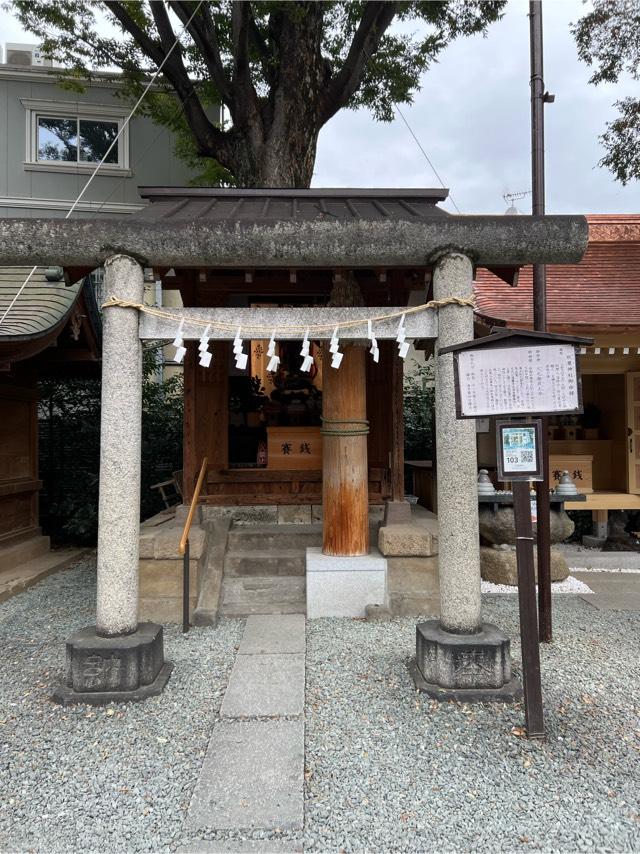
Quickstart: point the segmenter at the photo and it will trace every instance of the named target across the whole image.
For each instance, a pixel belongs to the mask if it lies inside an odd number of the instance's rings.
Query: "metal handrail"
[[[205,475],[207,470],[208,460],[206,456],[202,462],[201,468],[192,498],[190,507],[179,545],[179,552],[183,557],[183,633],[187,633],[189,629],[189,597],[190,593],[189,588],[189,535],[191,526],[200,495]]]

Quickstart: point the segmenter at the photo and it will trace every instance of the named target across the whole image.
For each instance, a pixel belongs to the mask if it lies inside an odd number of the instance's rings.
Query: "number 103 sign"
[[[542,480],[543,474],[541,449],[542,445],[542,419],[532,419],[530,420],[502,420],[496,422],[497,437],[498,477],[500,481],[533,480]]]

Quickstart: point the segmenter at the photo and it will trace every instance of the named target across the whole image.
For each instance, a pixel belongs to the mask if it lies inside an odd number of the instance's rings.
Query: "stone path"
[[[582,594],[581,598],[595,608],[601,610],[640,611],[640,577],[639,573],[621,572],[574,572],[574,576],[588,585],[592,589],[592,594]]]
[[[299,831],[303,830],[305,643],[305,617],[299,614],[286,615],[256,615],[248,618],[220,711],[220,719],[214,727],[197,785],[193,793],[186,820],[185,833],[191,837],[225,831]],[[192,844],[181,849],[185,851],[210,850],[203,839],[201,846]]]

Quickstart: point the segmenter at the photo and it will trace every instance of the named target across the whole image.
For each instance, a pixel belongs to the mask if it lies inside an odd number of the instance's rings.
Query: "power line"
[[[147,154],[155,144],[163,133],[167,130],[168,126],[162,126],[144,150],[137,158],[131,166],[133,172],[141,161],[145,158]],[[117,183],[104,199],[100,202],[96,212],[99,213],[116,192],[121,189],[123,183]],[[169,122],[179,118],[186,108],[186,103],[196,91],[192,89],[191,93],[187,97],[184,102],[181,102],[178,108],[170,118]],[[119,177],[121,182],[128,179],[124,175]]]
[[[403,121],[417,145],[420,151],[438,180],[443,189],[448,189],[440,176],[433,163],[426,152],[402,111],[397,103],[393,105],[394,109]],[[457,213],[461,215],[461,212],[449,191],[448,197]],[[371,55],[364,47],[363,51],[369,63],[372,59]]]
[[[438,180],[442,188],[446,189],[446,187],[434,165],[414,132],[405,116],[398,105],[396,104],[394,108],[403,121],[417,145],[422,154]],[[458,214],[462,214],[454,200],[450,192],[449,193],[448,198]]]
[[[198,4],[190,17],[176,37],[171,47],[149,81],[132,109],[120,128],[117,134],[98,163],[64,218],[66,220],[72,215],[77,206],[121,136],[124,132],[144,98],[161,72],[165,64],[178,44],[180,37],[185,31],[197,13],[204,0],[199,0]],[[3,323],[36,271],[37,264],[31,270],[0,319],[0,325]]]

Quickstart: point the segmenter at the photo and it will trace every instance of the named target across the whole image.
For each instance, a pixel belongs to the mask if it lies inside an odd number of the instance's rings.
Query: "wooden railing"
[[[190,594],[189,586],[190,582],[189,534],[193,519],[200,495],[207,470],[208,460],[206,456],[203,460],[197,482],[194,491],[189,510],[179,545],[179,552],[183,557],[183,633],[188,632],[190,624],[189,602]]]

